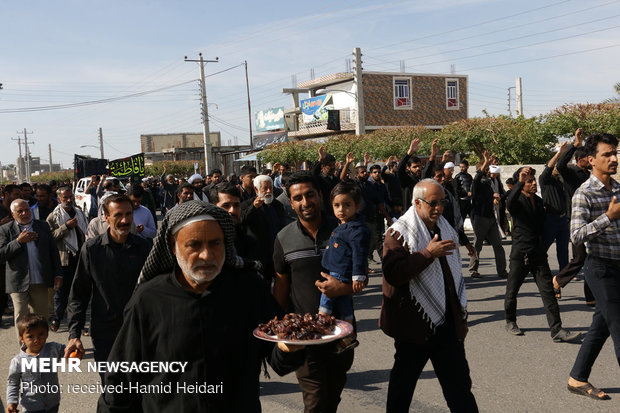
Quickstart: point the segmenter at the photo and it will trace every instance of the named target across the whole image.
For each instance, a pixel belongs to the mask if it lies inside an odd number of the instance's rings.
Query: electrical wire
[[[143,96],[183,85],[194,82],[197,80],[192,80],[177,84],[148,91],[140,92],[128,95],[109,98],[105,99],[90,101],[73,103],[60,105],[44,106],[23,108],[5,109],[0,109],[0,113],[13,113],[30,112],[50,110],[63,109],[107,103],[108,103],[131,98]]]

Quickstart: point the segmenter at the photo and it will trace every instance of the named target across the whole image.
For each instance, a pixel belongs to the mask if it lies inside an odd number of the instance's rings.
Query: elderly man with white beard
[[[275,274],[275,270],[273,262],[273,249],[275,240],[278,233],[286,224],[286,216],[283,205],[273,197],[273,183],[271,177],[264,175],[259,175],[254,180],[254,185],[256,194],[257,195],[241,203],[241,222],[249,239],[248,241],[255,246],[246,258],[258,259],[262,263],[263,269],[262,272],[269,286]]]
[[[191,200],[175,208],[163,220],[153,248],[145,264],[141,282],[125,311],[125,321],[108,361],[153,362],[181,362],[186,366],[180,372],[110,372],[105,375],[105,389],[120,385],[148,386],[171,385],[162,391],[146,392],[104,392],[99,401],[98,412],[135,412],[139,411],[180,412],[206,411],[213,412],[260,412],[259,379],[262,361],[267,358],[277,374],[284,374],[294,370],[302,363],[305,351],[291,352],[288,346],[259,341],[251,333],[257,325],[281,314],[281,310],[256,272],[234,269],[236,257],[233,246],[234,232],[232,219],[226,211],[214,205]],[[188,392],[188,386],[205,386],[206,391]]]

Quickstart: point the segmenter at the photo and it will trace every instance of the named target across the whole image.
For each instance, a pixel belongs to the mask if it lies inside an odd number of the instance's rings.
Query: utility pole
[[[519,116],[523,115],[523,110],[522,89],[522,79],[523,78],[520,77],[516,78],[516,110],[517,116]]]
[[[508,92],[508,112],[510,118],[512,116],[511,111],[511,89],[515,89],[515,87],[509,87],[507,88]]]
[[[249,119],[250,141],[250,147],[253,148],[253,139],[252,124],[251,105],[250,98],[249,85],[248,72],[247,65],[247,61],[244,61],[245,66],[246,86],[248,102],[248,113]]]
[[[211,148],[208,112],[205,77],[204,72],[204,64],[210,62],[217,63],[219,59],[211,60],[204,60],[201,52],[199,55],[199,60],[190,60],[185,55],[185,62],[199,62],[200,64],[201,97],[202,109],[203,137],[203,141],[205,156],[205,172],[207,175],[213,166],[213,157]]]
[[[30,160],[31,161],[30,153],[28,145],[27,134],[30,133],[32,134],[34,132],[27,132],[26,128],[24,128],[23,133],[24,134],[24,138],[25,158],[26,156],[25,163],[25,167],[26,173],[25,180],[30,183],[31,172],[30,168],[31,166]],[[23,132],[18,131],[18,135],[19,134]],[[32,145],[35,142],[31,142]]]
[[[364,107],[363,94],[362,71],[362,62],[361,58],[362,54],[360,48],[354,48],[353,54],[354,56],[354,83],[356,86],[356,104],[357,116],[356,129],[355,133],[358,135],[365,134],[365,126]]]
[[[102,128],[100,126],[99,131],[99,139],[100,153],[101,159],[105,159],[104,155],[103,136],[102,132]]]
[[[48,144],[49,160],[49,172],[52,172],[52,164],[53,166],[52,159],[52,155],[51,144]]]
[[[23,169],[22,165],[23,161],[22,155],[21,144],[21,137],[17,136],[19,137],[17,139],[13,138],[10,139],[15,140],[19,141],[18,142],[19,156],[17,166],[18,179],[18,183],[23,183]]]

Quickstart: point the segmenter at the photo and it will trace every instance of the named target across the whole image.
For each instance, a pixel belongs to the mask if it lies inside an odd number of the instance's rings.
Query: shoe
[[[473,278],[482,278],[482,276],[479,272],[475,271],[471,273],[470,272],[470,277]]]
[[[507,272],[503,272],[505,273],[498,274],[498,277],[503,279],[507,279],[508,275],[508,273]]]
[[[571,333],[571,332],[567,330],[562,328],[552,337],[553,341],[557,343],[562,342],[571,342],[577,339],[581,336],[581,333]]]
[[[579,387],[575,386],[567,385],[568,390],[572,393],[585,396],[593,399],[600,400],[610,400],[611,398],[607,395],[599,396],[602,390],[595,387],[592,384],[588,383]]]
[[[518,336],[524,335],[521,329],[517,326],[516,322],[508,321],[506,325],[506,331],[510,333],[511,334]]]
[[[590,307],[595,307],[596,305],[596,301],[588,301],[587,300],[586,305]]]
[[[53,319],[50,323],[50,327],[49,327],[51,331],[56,332],[58,331],[60,322],[56,319]]]

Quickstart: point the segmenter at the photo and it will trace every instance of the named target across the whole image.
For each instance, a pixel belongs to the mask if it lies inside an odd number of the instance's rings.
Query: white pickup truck
[[[80,178],[75,188],[75,202],[76,206],[80,208],[89,218],[94,218],[97,214],[97,205],[96,198],[93,203],[93,198],[90,194],[86,192],[86,189],[90,183],[91,177]],[[122,182],[120,182],[121,190],[126,190],[126,189]],[[118,179],[113,177],[107,177],[106,181],[107,180]]]

